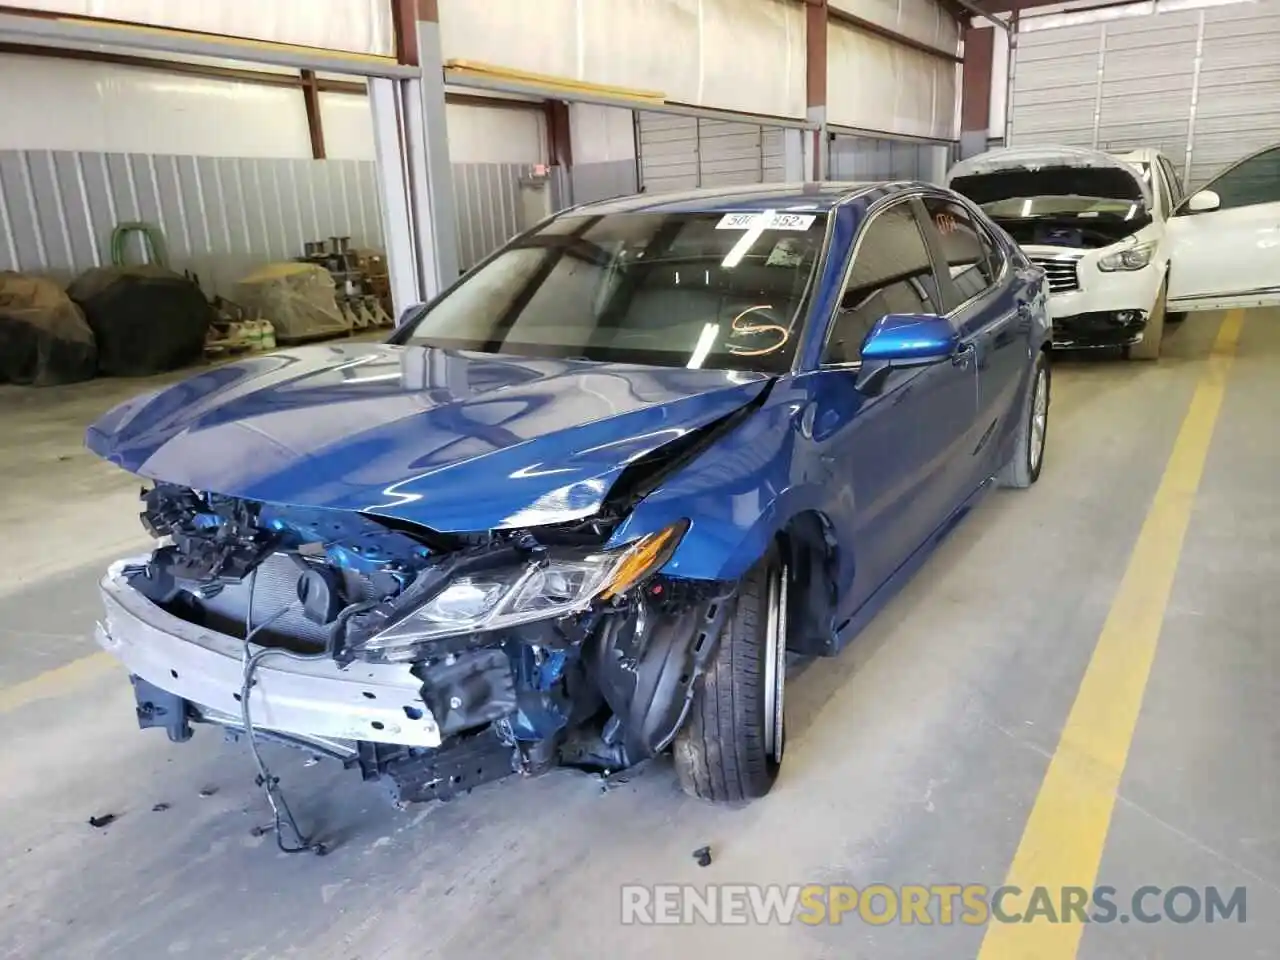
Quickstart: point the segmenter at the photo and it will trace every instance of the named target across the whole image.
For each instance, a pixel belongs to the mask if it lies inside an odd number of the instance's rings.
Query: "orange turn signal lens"
[[[690,525],[687,520],[682,520],[660,531],[643,536],[628,547],[611,572],[598,596],[606,600],[625,593],[646,576],[666,563]]]

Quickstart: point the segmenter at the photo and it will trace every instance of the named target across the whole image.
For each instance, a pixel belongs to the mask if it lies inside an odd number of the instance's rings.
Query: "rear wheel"
[[[1129,347],[1127,358],[1139,360],[1154,360],[1159,358],[1165,321],[1165,308],[1167,285],[1167,279],[1162,284],[1150,313],[1142,341]]]
[[[784,706],[787,621],[787,569],[773,550],[740,581],[722,630],[715,659],[691,705],[690,717],[674,741],[673,756],[680,783],[686,793],[709,801],[728,802],[756,799],[768,793],[776,779],[785,747]]]
[[[1016,488],[1027,488],[1037,481],[1042,469],[1047,439],[1047,428],[1051,386],[1051,375],[1048,360],[1044,351],[1040,351],[1037,355],[1028,390],[1024,399],[1023,416],[1015,441],[1013,454],[1002,470],[998,479],[1001,486]]]

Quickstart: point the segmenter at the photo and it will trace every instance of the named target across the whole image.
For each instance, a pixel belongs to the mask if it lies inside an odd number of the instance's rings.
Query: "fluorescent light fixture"
[[[1032,198],[1027,198],[1023,200],[1022,208],[1020,216],[1024,218],[1031,216],[1032,204]]]
[[[703,328],[692,354],[686,366],[690,369],[700,369],[705,361],[719,334],[720,324],[706,323]]]

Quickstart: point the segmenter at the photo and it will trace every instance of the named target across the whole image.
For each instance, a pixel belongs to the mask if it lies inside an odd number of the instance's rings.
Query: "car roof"
[[[687,213],[790,209],[796,211],[824,212],[848,198],[879,189],[891,194],[897,190],[926,185],[910,181],[852,181],[846,182],[827,181],[823,182],[799,182],[764,185],[759,184],[705,188],[683,192],[652,194],[643,193],[580,205],[567,212],[600,215],[616,213]]]

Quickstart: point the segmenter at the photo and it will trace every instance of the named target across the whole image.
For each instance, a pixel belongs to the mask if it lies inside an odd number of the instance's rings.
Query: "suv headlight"
[[[595,600],[606,600],[625,592],[666,563],[689,526],[685,520],[615,550],[571,553],[561,552],[521,565],[457,576],[382,631],[353,645],[352,652],[357,658],[404,663],[418,658],[418,645],[445,637],[498,630],[534,621],[584,612]]]
[[[1098,269],[1105,272],[1126,271],[1133,271],[1142,269],[1150,264],[1157,245],[1155,241],[1147,241],[1102,258],[1098,262]]]

